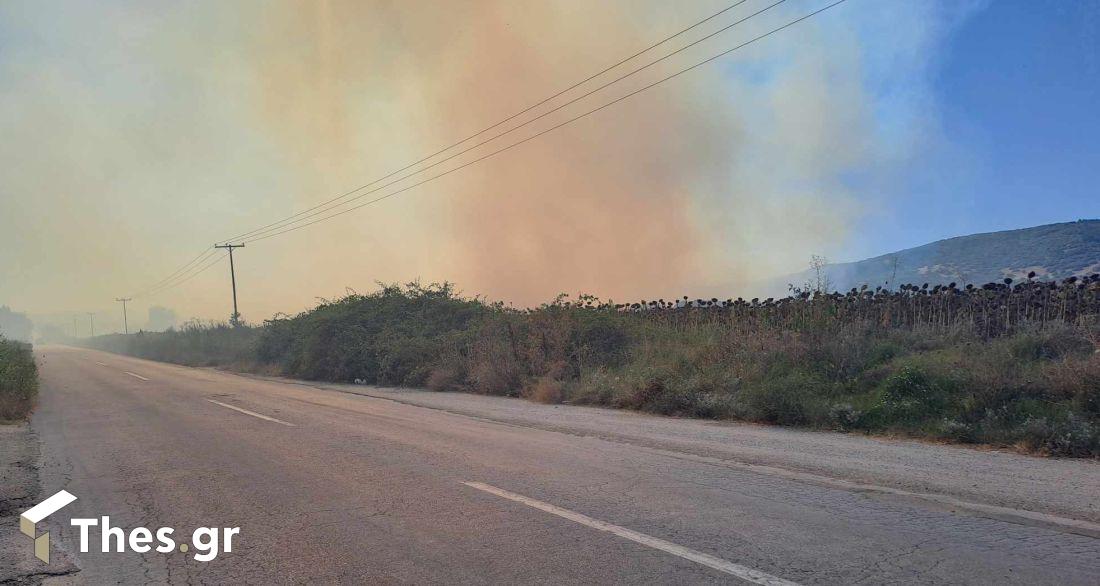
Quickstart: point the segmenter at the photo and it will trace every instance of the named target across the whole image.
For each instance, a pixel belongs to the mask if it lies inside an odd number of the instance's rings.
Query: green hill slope
[[[826,267],[832,289],[845,290],[865,284],[871,287],[908,283],[923,284],[970,283],[979,284],[1011,277],[1018,280],[1033,271],[1039,279],[1061,279],[1071,276],[1100,272],[1100,220],[1080,220],[1029,228],[956,237],[856,262],[831,264]],[[808,271],[789,277],[788,282],[799,284],[806,282],[811,276]]]

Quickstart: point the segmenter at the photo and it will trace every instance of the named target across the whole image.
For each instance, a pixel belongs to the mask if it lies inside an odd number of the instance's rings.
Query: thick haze
[[[202,2],[181,4],[6,2],[0,5],[0,224],[0,303],[71,324],[70,312],[98,311],[97,332],[121,328],[115,297],[132,294],[157,281],[213,243],[270,222],[350,190],[501,119],[716,11],[732,2],[537,2]],[[950,4],[854,1],[507,153],[329,222],[250,245],[236,254],[241,312],[250,321],[307,308],[318,298],[371,289],[375,281],[455,281],[464,292],[527,305],[579,290],[617,299],[679,294],[740,294],[752,281],[803,269],[810,255],[842,253],[861,217],[883,207],[890,175],[941,139],[936,104],[927,90],[945,38],[972,11]],[[534,125],[541,129],[825,4],[794,0]],[[178,287],[131,302],[130,328],[142,327],[151,305],[169,307],[180,317],[226,318],[230,311],[228,264],[220,264]],[[752,0],[701,28],[707,33],[771,3]],[[695,31],[631,63],[642,63],[701,35]],[[530,134],[525,128],[478,150],[477,155]],[[473,152],[435,171],[477,156]]]

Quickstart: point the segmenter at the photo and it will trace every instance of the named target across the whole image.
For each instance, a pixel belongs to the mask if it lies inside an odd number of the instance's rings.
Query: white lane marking
[[[293,427],[295,424],[284,421],[235,406],[211,399],[205,399],[209,402],[237,411],[249,415],[265,420]]]
[[[131,376],[139,379],[144,381],[148,381],[151,380],[142,376],[128,371],[124,371],[124,373]]]
[[[96,364],[102,366],[106,366],[108,365],[102,362],[96,361]]]
[[[769,586],[799,586],[797,583],[785,580],[763,572],[625,528],[602,521],[534,499],[498,488],[484,483],[466,481],[464,485],[550,513],[595,529],[607,532],[649,547],[663,551],[731,575],[751,583]]]

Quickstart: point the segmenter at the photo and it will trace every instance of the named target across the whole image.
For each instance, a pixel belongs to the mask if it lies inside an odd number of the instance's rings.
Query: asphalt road
[[[1100,529],[1096,517],[1100,475],[1095,462],[1050,460],[867,438],[645,417],[572,407],[544,406],[493,398],[440,395],[440,406],[416,393],[372,396],[150,362],[85,350],[53,347],[38,350],[42,381],[40,406],[31,423],[40,444],[40,485],[44,497],[65,488],[79,499],[48,521],[58,559],[71,559],[81,570],[65,580],[86,583],[433,583],[1094,584],[1100,582]],[[68,518],[107,516],[116,527],[172,527],[185,537],[197,526],[240,527],[231,552],[201,563],[191,553],[100,553],[94,531],[91,553],[77,552],[77,533]],[[922,483],[906,477],[901,459],[940,463],[947,481]],[[737,456],[738,436],[759,431],[771,439],[750,458]],[[873,452],[866,465],[836,455],[813,458],[814,450],[843,453],[845,444],[856,454]],[[995,481],[1010,488],[982,487]],[[722,437],[733,447],[722,453]]]

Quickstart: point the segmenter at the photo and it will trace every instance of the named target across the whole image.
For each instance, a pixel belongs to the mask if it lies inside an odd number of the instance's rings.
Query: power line
[[[204,272],[225,258],[227,254],[222,255],[208,260],[205,265],[196,265],[197,268],[191,271],[187,275],[182,274],[173,282],[164,284],[158,289],[145,294],[146,297],[161,293],[168,290],[176,287]],[[213,252],[217,252],[215,249]]]
[[[131,295],[131,297],[139,297],[144,296],[171,280],[190,267],[210,255],[212,251],[206,248],[202,253],[177,269],[166,277],[147,287],[143,290]]]
[[[151,296],[171,287],[185,279],[192,273],[203,265],[217,251],[208,250],[198,257],[198,262],[192,261],[191,265],[184,270],[178,270],[176,275],[164,280],[159,284],[146,290],[139,294],[133,295],[134,298]]]
[[[167,289],[176,287],[204,272],[224,259],[229,255],[223,253],[223,254],[213,259],[200,269],[194,272],[185,278],[158,292],[162,292]]]
[[[712,33],[585,94],[491,138],[381,187],[336,205],[312,214],[309,213],[330,205],[364,189],[418,165],[516,118],[570,91],[695,28],[748,1],[740,0],[733,4],[681,30],[550,96],[522,110],[452,144],[390,173],[352,190],[283,219],[225,240],[225,242],[242,239],[278,229],[297,222],[295,218],[315,216],[401,181],[480,146],[548,115],[609,86],[733,27],[785,1],[781,0],[745,18],[724,27]]]
[[[570,119],[463,164],[413,184],[355,206],[331,214],[306,223],[299,224],[246,240],[245,243],[251,243],[298,230],[378,202],[492,157],[579,120],[704,65],[801,22],[845,2],[847,0],[838,0],[832,3],[742,43],[683,69]]]

